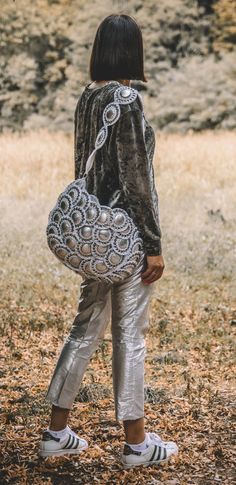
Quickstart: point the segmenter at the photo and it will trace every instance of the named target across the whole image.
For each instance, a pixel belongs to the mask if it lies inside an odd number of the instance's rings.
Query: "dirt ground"
[[[154,286],[151,304],[149,332],[147,336],[146,377],[146,428],[178,443],[180,454],[164,465],[125,471],[118,461],[124,439],[122,424],[115,421],[113,404],[111,363],[112,347],[110,330],[108,326],[103,342],[92,358],[71,415],[70,426],[89,441],[89,448],[78,457],[51,458],[46,460],[38,458],[37,452],[41,431],[47,426],[50,407],[44,397],[59,351],[77,310],[80,280],[52,256],[46,245],[45,230],[48,215],[57,195],[73,177],[73,139],[62,133],[50,134],[44,131],[23,134],[2,134],[0,139],[1,201],[1,229],[0,233],[1,255],[0,305],[1,319],[1,432],[0,484],[105,484],[208,485],[218,484],[232,485],[236,482],[235,463],[235,345],[236,322],[235,247],[236,223],[235,217],[236,147],[236,132],[210,132],[182,136],[157,133],[155,164],[156,185],[159,197],[165,271],[162,277]]]

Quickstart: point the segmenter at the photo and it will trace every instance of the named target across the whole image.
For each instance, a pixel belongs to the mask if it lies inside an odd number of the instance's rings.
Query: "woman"
[[[148,312],[152,284],[162,276],[164,265],[161,246],[161,234],[158,211],[158,198],[154,182],[154,175],[152,162],[155,144],[154,132],[142,113],[142,104],[138,95],[133,102],[121,106],[121,114],[115,124],[109,127],[109,133],[106,142],[96,155],[95,163],[88,176],[87,190],[97,196],[101,204],[125,209],[133,219],[139,229],[143,242],[144,250],[143,257],[132,275],[126,278],[121,282],[112,284],[99,282],[88,278],[82,281],[78,312],[70,332],[65,341],[52,378],[46,397],[52,404],[52,411],[50,425],[43,435],[40,445],[40,456],[62,455],[66,453],[77,454],[88,446],[86,440],[79,437],[67,425],[70,410],[77,394],[86,368],[93,353],[101,341],[112,312],[112,335],[113,349],[112,364],[116,419],[123,421],[126,442],[120,459],[125,467],[157,463],[164,461],[178,450],[175,443],[162,441],[158,435],[152,432],[146,432],[144,426],[144,374],[145,336],[148,326]],[[128,15],[110,15],[103,20],[96,33],[90,61],[90,76],[92,80],[85,88],[80,97],[75,110],[75,178],[83,175],[86,161],[93,149],[96,136],[102,124],[102,113],[106,105],[112,101],[115,90],[122,86],[129,87],[132,79],[147,82],[143,67],[143,47],[142,34],[135,20]]]

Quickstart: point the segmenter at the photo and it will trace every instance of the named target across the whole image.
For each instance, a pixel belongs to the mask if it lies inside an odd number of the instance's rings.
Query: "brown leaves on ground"
[[[16,320],[11,328],[11,334],[4,338],[4,354],[5,364],[1,371],[2,409],[2,457],[1,483],[34,484],[90,484],[94,483],[109,484],[138,484],[193,485],[233,484],[234,463],[233,416],[234,412],[233,379],[234,370],[233,357],[233,344],[235,336],[235,326],[230,324],[234,315],[229,307],[216,304],[195,309],[191,303],[180,302],[179,307],[174,309],[153,297],[149,333],[147,337],[146,376],[146,428],[160,434],[163,438],[176,441],[180,447],[179,455],[164,465],[156,467],[138,468],[132,471],[124,471],[118,459],[124,439],[122,424],[115,422],[111,378],[111,334],[106,334],[102,345],[94,355],[86,373],[83,386],[73,408],[70,426],[89,441],[89,449],[77,457],[67,457],[44,459],[38,458],[37,451],[41,432],[48,424],[50,406],[43,398],[66,331],[53,329],[31,330],[29,326],[19,327]],[[167,322],[163,330],[163,314]]]

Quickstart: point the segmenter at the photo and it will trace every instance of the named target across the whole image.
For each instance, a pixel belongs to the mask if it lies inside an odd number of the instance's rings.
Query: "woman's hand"
[[[145,284],[150,284],[154,282],[159,279],[162,275],[165,267],[164,262],[162,255],[157,255],[159,256],[146,256],[146,267],[145,271],[141,273],[142,282]]]

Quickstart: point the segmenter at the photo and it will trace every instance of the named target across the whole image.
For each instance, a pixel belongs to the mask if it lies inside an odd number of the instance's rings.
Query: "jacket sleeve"
[[[120,185],[126,205],[126,210],[138,228],[143,241],[145,253],[148,255],[158,255],[162,254],[161,235],[162,237],[159,220],[159,211],[158,196],[155,185],[153,164],[148,155],[143,132],[142,123],[142,111],[138,108],[131,108],[122,113],[118,122],[114,125],[115,131],[115,137],[112,139],[115,146],[115,156],[117,160]]]

